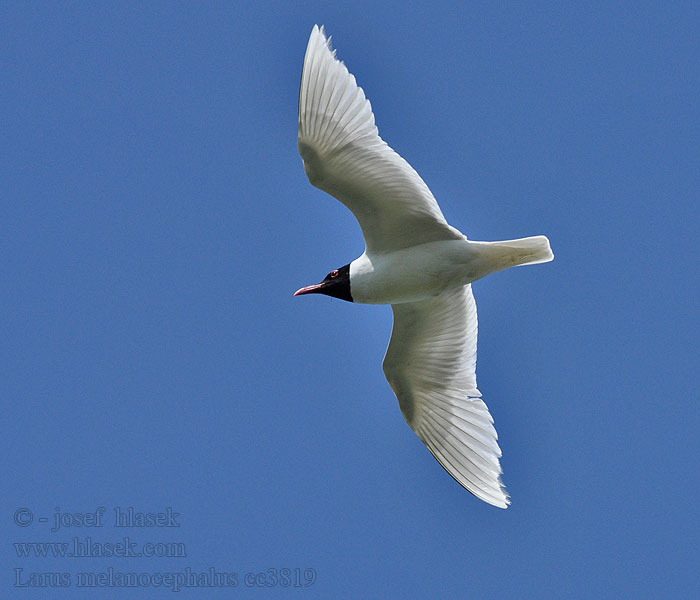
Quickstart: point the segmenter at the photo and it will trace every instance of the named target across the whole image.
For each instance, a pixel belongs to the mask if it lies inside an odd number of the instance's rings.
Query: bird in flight
[[[506,508],[510,502],[501,480],[500,451],[493,420],[476,384],[477,311],[470,283],[491,273],[515,266],[549,262],[553,257],[547,237],[537,236],[498,242],[473,242],[446,221],[431,191],[412,167],[380,138],[369,101],[343,63],[336,58],[322,27],[313,26],[305,55],[299,97],[298,148],[310,183],[333,196],[349,208],[359,222],[365,242],[365,252],[351,263],[330,272],[322,282],[299,289],[294,295],[320,293],[352,302],[391,305],[394,317],[392,334],[383,363],[384,373],[395,394],[406,422],[450,475],[473,495],[494,506]]]

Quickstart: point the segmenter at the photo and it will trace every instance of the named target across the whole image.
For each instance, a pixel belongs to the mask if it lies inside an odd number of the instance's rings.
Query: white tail
[[[513,266],[522,266],[542,263],[552,261],[554,257],[548,238],[542,235],[496,242],[491,243],[511,250],[511,255],[518,260]]]
[[[482,246],[484,258],[490,266],[487,272],[493,272],[515,266],[521,266],[542,263],[551,261],[554,257],[547,237],[542,235],[517,239],[492,242],[471,242],[476,246]]]

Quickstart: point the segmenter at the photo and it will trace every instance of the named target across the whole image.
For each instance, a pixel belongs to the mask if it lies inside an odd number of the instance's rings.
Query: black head
[[[349,264],[331,272],[325,277],[323,281],[317,284],[301,288],[295,292],[294,296],[306,294],[317,293],[328,295],[334,297],[351,302],[353,301],[350,290],[350,266]]]

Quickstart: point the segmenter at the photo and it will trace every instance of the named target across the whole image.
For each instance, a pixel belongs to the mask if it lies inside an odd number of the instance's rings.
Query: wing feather
[[[449,474],[471,493],[494,506],[505,508],[510,502],[501,481],[500,450],[492,418],[476,385],[477,312],[471,286],[467,286],[420,302],[392,305],[394,320],[392,334],[383,365],[386,376],[396,395],[406,421]]]
[[[344,64],[336,59],[322,28],[314,26],[307,48],[300,86],[298,144],[306,172],[312,184],[334,196],[351,210],[360,223],[368,252],[373,253],[387,252],[423,243],[442,240],[463,239],[463,234],[447,224],[437,203],[427,186],[413,168],[379,137],[370,103]]]

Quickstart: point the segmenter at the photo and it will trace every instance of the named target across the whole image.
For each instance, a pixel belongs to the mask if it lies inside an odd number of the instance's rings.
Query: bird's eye
[[[333,270],[329,275],[330,278],[335,278],[339,275],[339,271],[337,270]]]

